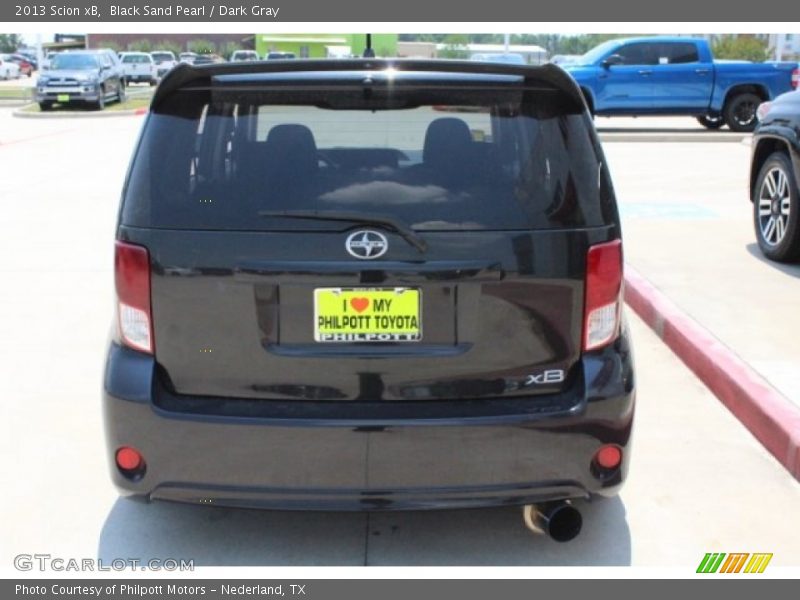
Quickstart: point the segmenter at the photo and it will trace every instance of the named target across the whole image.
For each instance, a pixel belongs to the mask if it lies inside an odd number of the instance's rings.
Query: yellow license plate
[[[382,342],[415,342],[423,339],[420,317],[421,295],[420,290],[409,288],[316,288],[314,292],[314,341],[325,343]]]
[[[61,94],[57,95],[57,101],[60,103],[64,103],[69,102],[70,98],[71,97],[67,94]]]

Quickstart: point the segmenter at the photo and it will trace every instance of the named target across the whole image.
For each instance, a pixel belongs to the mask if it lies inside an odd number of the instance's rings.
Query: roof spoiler
[[[479,74],[513,75],[523,77],[526,83],[547,83],[561,91],[580,105],[584,105],[583,95],[573,78],[557,65],[531,66],[474,61],[417,59],[388,59],[356,58],[350,59],[293,60],[290,65],[285,61],[271,61],[214,64],[197,66],[182,63],[170,70],[157,88],[151,103],[151,109],[156,109],[166,97],[179,89],[191,86],[210,86],[212,78],[220,75],[253,74],[283,72],[381,71],[389,68],[399,71],[410,71]]]

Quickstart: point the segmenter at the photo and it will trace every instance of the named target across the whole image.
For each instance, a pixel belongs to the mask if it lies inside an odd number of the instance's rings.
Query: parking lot
[[[2,204],[0,270],[5,292],[0,297],[0,362],[5,366],[0,393],[5,402],[6,432],[0,444],[5,460],[3,510],[1,567],[7,568],[16,553],[38,553],[69,557],[193,558],[197,565],[622,565],[679,567],[691,574],[706,552],[773,552],[772,566],[799,566],[800,484],[756,441],[750,433],[630,310],[639,379],[633,462],[628,482],[620,497],[583,506],[584,531],[575,541],[562,545],[524,530],[520,508],[463,511],[359,514],[262,512],[165,504],[142,505],[119,499],[108,478],[99,402],[103,359],[112,312],[112,243],[120,190],[142,117],[16,119],[12,108],[0,107],[0,196]],[[623,215],[626,261],[800,407],[800,347],[797,343],[800,266],[776,266],[763,260],[754,241],[747,191],[749,149],[740,135],[720,132],[702,141],[705,132],[690,119],[598,119]],[[655,141],[680,134],[697,137],[671,142]]]

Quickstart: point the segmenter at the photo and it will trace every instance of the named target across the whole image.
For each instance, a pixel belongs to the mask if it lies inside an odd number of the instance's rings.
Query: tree
[[[459,59],[469,58],[469,52],[467,46],[469,42],[469,38],[467,35],[455,34],[451,34],[444,37],[440,43],[444,43],[444,47],[438,52],[438,56],[442,58]]]
[[[191,40],[187,43],[187,47],[189,51],[199,54],[212,54],[216,52],[216,45],[212,41],[201,39],[194,39],[196,40]]]
[[[222,43],[219,50],[220,55],[229,60],[231,56],[235,51],[243,49],[241,44],[237,42],[233,41],[227,41]]]
[[[177,58],[182,51],[183,53],[183,47],[180,43],[173,40],[166,39],[158,41],[154,45],[154,50],[169,51],[173,53]]]
[[[724,59],[747,60],[755,62],[765,62],[768,58],[768,53],[767,42],[751,36],[740,36],[723,36],[712,43],[712,51],[716,59]]]
[[[22,36],[18,34],[0,34],[0,52],[5,53],[14,53],[23,43]]]
[[[117,53],[123,50],[119,43],[114,41],[110,40],[108,41],[103,41],[101,45],[103,49],[109,49]]]
[[[145,38],[133,41],[128,44],[128,50],[135,52],[143,52],[150,53],[153,49],[153,43],[148,39]]]

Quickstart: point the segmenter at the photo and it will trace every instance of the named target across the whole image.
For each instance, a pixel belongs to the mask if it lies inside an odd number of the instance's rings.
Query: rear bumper
[[[37,89],[36,96],[36,102],[60,102],[58,98],[67,96],[69,98],[68,102],[88,102],[93,103],[99,101],[99,94],[97,88],[87,85],[85,89],[81,87],[62,89],[62,90],[45,88],[44,91]]]
[[[583,358],[583,374],[570,393],[554,396],[479,401],[354,403],[286,402],[174,396],[161,387],[153,358],[115,345],[109,349],[103,393],[104,416],[112,478],[122,494],[141,498],[256,508],[324,510],[388,510],[472,507],[530,503],[616,494],[627,473],[634,404],[633,366],[624,335],[615,346]],[[133,446],[143,453],[147,466],[141,478],[130,480],[115,468],[112,455],[119,446]],[[619,470],[602,478],[594,475],[590,460],[600,445],[610,443],[621,446],[624,460]]]
[[[125,79],[129,82],[148,82],[156,80],[157,76],[152,74],[128,74],[130,75],[125,75]]]

